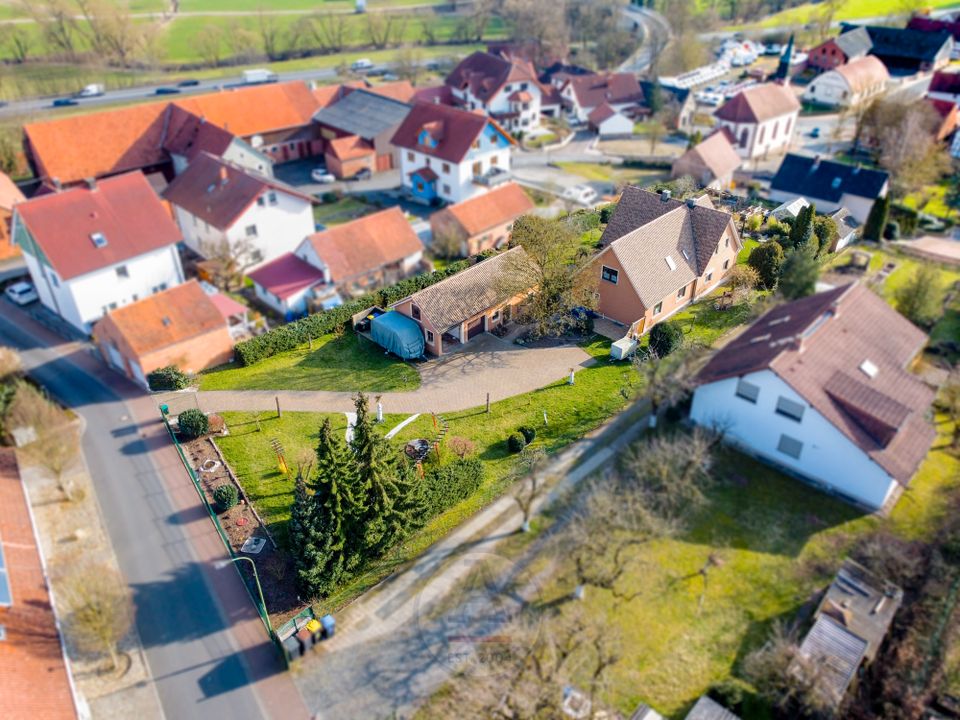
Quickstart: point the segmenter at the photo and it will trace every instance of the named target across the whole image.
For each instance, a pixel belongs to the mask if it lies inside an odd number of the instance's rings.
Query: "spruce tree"
[[[295,483],[294,501],[288,528],[288,539],[296,571],[298,588],[303,597],[310,599],[318,596],[323,590],[322,575],[324,560],[323,552],[324,540],[319,530],[313,499],[309,493],[302,472],[298,471]]]
[[[815,208],[812,204],[801,209],[793,223],[790,233],[789,238],[790,245],[794,248],[802,248],[810,242],[813,236],[813,220],[815,213]]]
[[[889,212],[890,198],[889,194],[877,199],[872,206],[863,230],[863,239],[878,242],[882,239],[884,229],[887,223]]]

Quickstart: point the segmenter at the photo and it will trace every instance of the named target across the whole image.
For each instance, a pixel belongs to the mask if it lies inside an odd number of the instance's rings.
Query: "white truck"
[[[243,71],[242,76],[242,81],[244,85],[252,85],[277,82],[278,78],[276,73],[266,69],[251,69]]]
[[[77,97],[83,98],[98,97],[104,95],[105,89],[103,84],[91,84],[87,85],[77,93]]]

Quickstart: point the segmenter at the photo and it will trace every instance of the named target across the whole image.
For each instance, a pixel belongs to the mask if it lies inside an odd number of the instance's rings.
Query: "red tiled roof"
[[[715,113],[715,117],[735,123],[758,123],[799,111],[800,105],[794,92],[787,87],[776,83],[767,83],[745,88],[721,106]]]
[[[527,91],[515,91],[507,98],[511,102],[530,102],[532,99],[532,95]]]
[[[247,312],[247,308],[224,293],[218,292],[211,295],[207,294],[210,300],[218,310],[224,319],[228,319],[238,315],[242,315]]]
[[[936,112],[942,119],[948,118],[951,114],[956,112],[957,108],[957,104],[952,102],[938,99],[926,98],[924,99]]]
[[[731,142],[730,134],[728,128],[722,128],[712,134],[688,151],[676,161],[682,166],[689,162],[703,166],[716,178],[725,178],[740,167],[742,161]]]
[[[319,107],[317,99],[305,82],[297,81],[223,90],[216,93],[199,95],[177,100],[173,103],[221,127],[235,135],[246,137],[296,127],[310,125],[312,117]]]
[[[417,91],[409,81],[405,80],[383,83],[370,85],[366,88],[369,92],[405,103],[409,103],[413,102]]]
[[[368,156],[375,153],[375,149],[370,143],[359,137],[354,135],[350,135],[342,138],[331,140],[328,145],[328,150],[333,156],[341,160],[349,160]]]
[[[482,115],[443,105],[417,102],[398,128],[392,139],[392,144],[402,148],[415,150],[454,163],[460,163],[488,124],[492,124],[497,131],[512,144],[516,143],[495,121]],[[434,148],[418,144],[420,134],[425,128],[438,143]]]
[[[11,210],[15,204],[25,201],[25,197],[17,185],[4,173],[0,172],[0,209],[7,210]]]
[[[597,126],[616,114],[618,112],[608,103],[603,101],[603,103],[590,112],[587,119],[591,125]]]
[[[393,207],[309,236],[305,241],[310,243],[317,255],[330,270],[329,282],[340,284],[400,261],[423,250],[423,245],[400,209]]]
[[[414,96],[410,102],[422,102],[449,105],[453,105],[453,98],[450,87],[446,85],[440,85],[440,86],[420,88],[416,89]]]
[[[417,175],[424,180],[429,182],[437,179],[439,177],[434,170],[428,167],[424,166],[410,173],[411,176]]]
[[[446,78],[445,83],[452,88],[467,89],[478,99],[485,102],[495,96],[507,82],[537,82],[536,75],[530,62],[517,58],[509,59],[483,51],[477,51],[462,60]]]
[[[594,108],[605,102],[616,104],[639,103],[643,101],[643,93],[636,76],[630,73],[606,73],[570,77],[569,83],[579,105],[583,108]]]
[[[142,173],[133,172],[97,181],[95,189],[80,187],[36,197],[17,206],[15,211],[27,228],[53,269],[64,279],[80,276],[180,242],[182,235],[164,205],[157,196]],[[102,233],[106,239],[106,246],[97,248],[91,239],[93,233]]]
[[[203,152],[179,175],[168,185],[163,194],[164,199],[222,231],[229,228],[263,192],[272,189],[312,202],[312,198],[280,182],[228,162]]]
[[[292,253],[286,253],[248,274],[249,278],[255,283],[282,300],[286,299],[312,286],[324,281],[324,273]]]
[[[0,536],[13,603],[10,607],[0,607],[0,624],[5,628],[6,638],[0,644],[0,697],[3,707],[3,717],[11,719],[69,720],[77,717],[47,584],[25,493],[21,481],[13,448],[0,448]]]
[[[521,186],[511,182],[470,199],[447,207],[439,212],[451,215],[466,232],[471,237],[484,231],[502,224],[511,222],[522,215],[533,210],[534,204]]]
[[[155,352],[193,338],[226,329],[225,318],[211,298],[204,291],[196,280],[192,280],[112,311],[99,323],[113,326],[139,357]]]
[[[182,156],[191,161],[202,152],[207,152],[220,157],[235,139],[234,135],[212,123],[206,121],[177,106],[171,106],[169,114],[168,127],[162,147],[169,153]]]
[[[919,466],[937,433],[925,417],[935,393],[905,369],[927,341],[924,334],[866,287],[855,283],[782,305],[762,316],[745,332],[715,354],[697,377],[701,384],[769,369],[779,376],[840,431],[900,483],[906,484]],[[866,360],[878,369],[873,379],[860,368]]]
[[[927,91],[929,93],[937,92],[951,94],[960,94],[960,71],[945,71],[941,70],[935,72]]]

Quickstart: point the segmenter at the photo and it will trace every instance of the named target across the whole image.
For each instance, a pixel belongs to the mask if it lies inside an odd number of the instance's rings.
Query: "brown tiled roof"
[[[0,625],[5,629],[6,637],[0,644],[0,695],[3,717],[12,720],[69,720],[77,717],[60,639],[26,496],[20,477],[15,454],[12,448],[0,448],[0,542],[5,560],[5,573],[14,600],[10,607],[0,607]]]
[[[715,113],[715,117],[735,123],[758,123],[799,111],[800,105],[794,92],[788,87],[775,83],[767,83],[745,88],[721,106]]]
[[[952,70],[938,70],[934,74],[927,91],[929,93],[937,92],[951,94],[960,94],[960,71]]]
[[[521,262],[527,257],[522,247],[518,246],[496,256],[479,262],[467,269],[413,294],[409,299],[420,308],[422,314],[441,332],[468,319],[489,308],[508,300],[515,293],[505,289],[503,279],[506,273],[511,272],[511,264]]]
[[[402,260],[423,250],[423,245],[400,209],[393,207],[309,236],[304,242],[308,242],[329,270],[332,282],[339,285]]]
[[[250,206],[265,191],[272,189],[312,202],[312,198],[278,181],[203,152],[179,175],[168,185],[163,194],[164,199],[220,230],[228,229]]]
[[[570,77],[569,83],[580,106],[584,108],[594,108],[605,102],[613,104],[642,103],[644,96],[636,76],[631,73],[605,73]]]
[[[438,212],[451,215],[470,237],[494,227],[510,222],[534,209],[534,204],[521,186],[511,182],[470,199],[447,207]]]
[[[405,149],[412,149],[454,163],[461,162],[489,122],[512,144],[516,142],[495,121],[480,114],[466,111],[444,105],[417,102],[398,128],[392,139],[392,144]],[[418,144],[419,134],[426,128],[438,143],[434,148]]]
[[[424,166],[409,173],[412,176],[416,175],[429,182],[437,179],[439,177],[432,168]]]
[[[865,286],[854,283],[783,305],[762,316],[744,333],[716,353],[697,378],[701,384],[769,369],[778,375],[840,431],[900,483],[909,482],[937,434],[925,417],[935,393],[905,369],[926,342],[926,336]],[[866,361],[878,369],[872,379],[863,368]]]
[[[890,76],[884,63],[872,54],[850,61],[834,69],[847,83],[853,93],[861,92],[889,80]]]
[[[100,322],[113,325],[139,357],[209,333],[223,330],[227,327],[224,316],[195,279],[112,311]]]
[[[25,201],[25,197],[17,185],[4,173],[0,172],[0,209],[7,210],[11,210],[15,204]]]
[[[170,215],[141,172],[133,172],[98,181],[95,189],[80,187],[36,197],[18,205],[15,210],[50,264],[62,279],[68,279],[119,263],[152,251],[174,245],[182,240],[182,235]],[[95,233],[102,233],[106,239],[106,246],[96,248],[90,236]]]
[[[524,82],[537,83],[536,75],[531,64],[527,61],[517,58],[509,59],[487,52],[477,51],[462,60],[446,78],[446,85],[456,89],[468,88],[474,96],[484,103],[497,94],[502,87],[509,82]]]
[[[710,172],[714,178],[720,178],[728,176],[740,167],[742,161],[730,141],[728,133],[721,130],[713,133],[678,159],[678,163],[690,162],[701,166]]]
[[[206,121],[177,106],[170,106],[168,126],[162,147],[169,153],[186,157],[189,162],[204,151],[220,157],[235,139],[234,135],[212,123]]]
[[[597,126],[617,113],[616,110],[607,102],[605,101],[590,112],[587,119],[590,124]]]
[[[529,102],[532,100],[532,96],[529,92],[524,90],[525,91],[515,91],[509,96],[508,100],[512,102]]]
[[[368,142],[356,136],[353,135],[331,140],[328,145],[328,151],[337,158],[341,160],[349,160],[368,156],[375,153],[373,146]]]

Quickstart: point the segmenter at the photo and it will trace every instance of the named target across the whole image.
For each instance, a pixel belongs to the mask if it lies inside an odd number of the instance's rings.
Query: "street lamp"
[[[233,558],[221,560],[214,563],[214,567],[219,570],[224,568],[238,561],[243,560],[247,561],[251,564],[263,611],[264,620],[271,637],[275,635],[270,621],[265,602],[262,587],[260,583],[255,563],[251,558],[244,556],[239,556]]]

